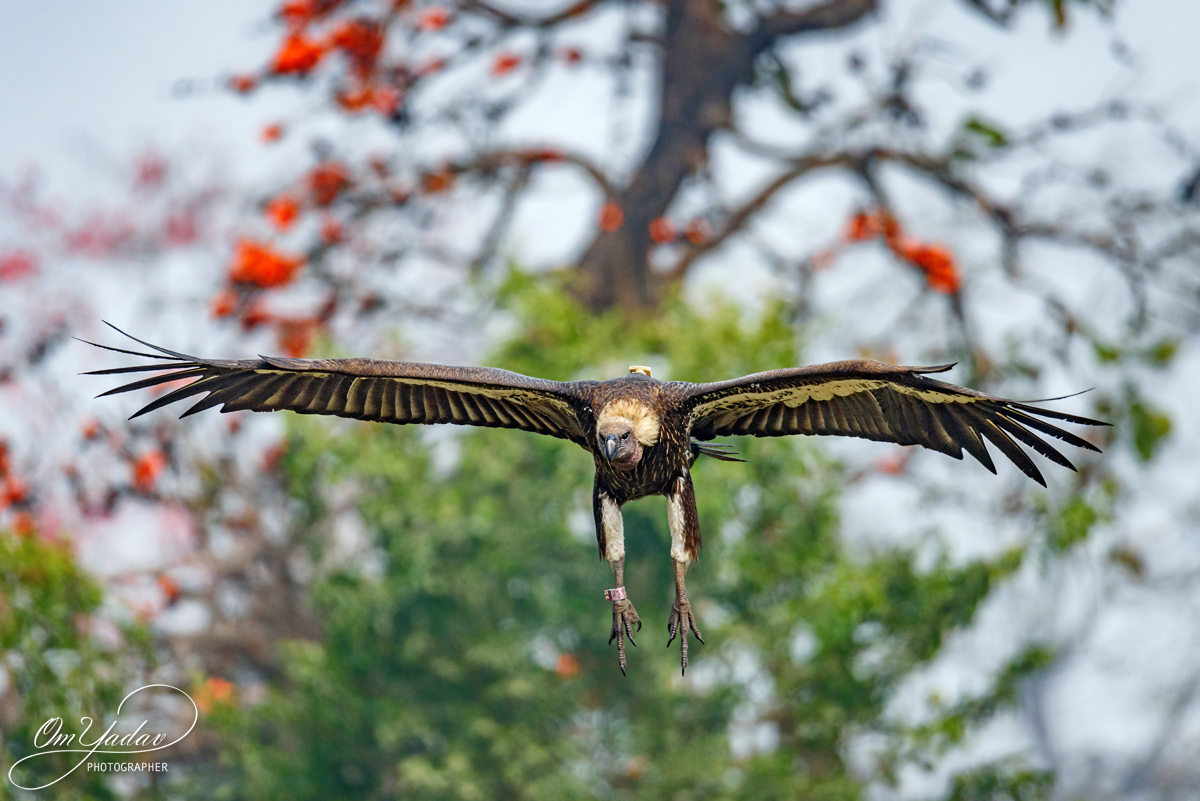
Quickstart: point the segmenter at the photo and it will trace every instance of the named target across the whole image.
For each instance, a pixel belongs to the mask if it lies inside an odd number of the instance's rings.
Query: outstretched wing
[[[906,445],[920,445],[962,460],[963,448],[994,474],[996,470],[984,442],[988,440],[1027,475],[1044,486],[1046,482],[1030,457],[1016,444],[1020,442],[1058,464],[1074,470],[1071,462],[1037,434],[1046,435],[1088,450],[1099,451],[1093,444],[1040,418],[1092,426],[1109,424],[991,396],[926,377],[922,374],[942,372],[953,367],[898,367],[868,360],[855,360],[754,374],[724,382],[691,385],[685,395],[692,436],[702,441],[725,435],[781,436],[794,434],[851,436]]]
[[[266,357],[250,360],[205,359],[170,351],[130,337],[156,353],[140,353],[101,345],[97,347],[156,360],[153,364],[93,371],[88,376],[146,372],[158,373],[105,392],[100,397],[190,379],[194,380],[155,399],[132,416],[137,417],[164,406],[205,393],[181,418],[220,405],[222,412],[290,410],[302,414],[321,414],[392,423],[451,424],[519,429],[566,439],[590,449],[585,425],[580,420],[590,414],[590,382],[555,382],[492,368],[460,367],[366,359],[326,359],[312,360]]]

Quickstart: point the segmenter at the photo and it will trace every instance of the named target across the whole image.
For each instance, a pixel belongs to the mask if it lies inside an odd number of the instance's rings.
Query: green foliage
[[[1133,438],[1135,450],[1143,461],[1149,461],[1154,455],[1161,443],[1171,432],[1171,419],[1167,414],[1143,401],[1134,401],[1129,408],[1131,421],[1133,425]]]
[[[996,124],[976,116],[972,116],[963,122],[962,127],[964,132],[976,136],[990,148],[1003,148],[1009,144],[1009,136]]]
[[[911,554],[895,550],[867,560],[851,558],[837,541],[837,469],[806,440],[744,441],[747,465],[704,460],[693,469],[704,539],[702,557],[689,573],[689,587],[708,645],[693,644],[690,679],[680,681],[677,647],[664,652],[666,618],[673,595],[664,502],[648,499],[626,506],[627,588],[645,624],[624,679],[607,642],[612,613],[601,595],[612,579],[591,534],[591,458],[573,444],[516,432],[463,430],[458,464],[447,474],[435,470],[423,432],[402,427],[329,425],[296,418],[285,463],[293,495],[302,505],[297,534],[318,542],[328,513],[322,500],[331,485],[357,489],[357,512],[373,536],[376,570],[348,565],[326,571],[313,592],[325,629],[325,641],[287,647],[284,679],[263,704],[216,717],[223,734],[222,772],[197,780],[196,797],[272,799],[421,798],[859,798],[863,787],[842,759],[849,737],[871,731],[908,744],[913,738],[884,719],[884,705],[901,679],[936,657],[949,631],[968,624],[996,584],[1021,564],[1021,553],[1006,554],[992,562],[918,570]],[[647,363],[677,379],[708,380],[797,362],[794,335],[777,309],[749,325],[731,308],[703,315],[677,302],[630,326],[616,316],[587,316],[563,294],[516,276],[502,293],[519,321],[518,331],[492,361],[506,368],[563,379],[598,373],[621,374],[632,363]],[[771,688],[756,717],[779,732],[775,749],[734,759],[730,730],[752,684]],[[992,695],[958,711],[960,736],[1011,701],[1019,678],[1045,664],[1030,656],[1001,677]]]
[[[1053,652],[1045,646],[1033,645],[1022,651],[1001,670],[989,692],[978,697],[966,699],[946,710],[941,710],[931,722],[914,728],[907,733],[911,739],[911,748],[926,749],[932,747],[941,752],[961,743],[971,728],[984,722],[1003,710],[1011,707],[1016,701],[1021,683],[1032,675],[1048,667],[1053,661]]]
[[[955,777],[948,801],[1040,801],[1052,797],[1053,777],[1052,772],[1031,770],[1004,763],[997,763],[978,768]]]
[[[1134,361],[1160,368],[1168,367],[1173,361],[1178,352],[1179,344],[1178,338],[1166,337],[1142,347],[1124,348],[1112,343],[1093,338],[1092,343],[1095,354],[1101,363],[1112,364],[1124,361]]]
[[[33,741],[37,729],[50,718],[63,718],[65,731],[75,731],[81,717],[87,715],[100,721],[120,703],[121,666],[116,655],[96,647],[86,633],[86,619],[100,607],[102,590],[80,571],[66,547],[0,530],[0,651],[11,688],[0,703],[0,720],[3,724],[3,747],[0,751],[0,768],[6,776],[13,763],[35,752]],[[53,786],[54,799],[106,799],[114,797],[102,774],[79,770]],[[75,762],[68,753],[30,760],[16,769],[21,785],[37,786],[64,774]],[[137,638],[133,645],[145,644],[144,632],[127,632]],[[11,791],[6,777],[2,786]]]
[[[1051,531],[1050,542],[1051,548],[1057,552],[1064,552],[1087,537],[1092,527],[1099,518],[1096,508],[1082,498],[1072,498],[1058,513]]]

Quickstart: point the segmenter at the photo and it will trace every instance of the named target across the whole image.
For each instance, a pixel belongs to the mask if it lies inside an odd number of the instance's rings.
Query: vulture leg
[[[618,665],[625,676],[627,663],[624,642],[624,638],[628,637],[630,643],[636,646],[631,626],[636,623],[639,633],[642,624],[631,602],[626,598],[613,599],[613,621],[609,644],[616,638],[618,646]],[[612,562],[617,586],[623,588],[623,570],[624,558]]]
[[[630,643],[636,646],[632,627],[635,623],[639,632],[642,624],[634,607],[626,596],[624,585],[624,551],[623,520],[619,504],[606,492],[598,474],[594,490],[594,510],[599,548],[602,556],[610,562],[615,576],[615,588],[606,592],[606,598],[612,602],[613,621],[609,644],[616,638],[618,649],[618,662],[622,675],[626,674],[627,661],[624,641],[627,636]]]
[[[669,639],[667,644],[669,648],[677,634],[681,640],[681,675],[685,674],[688,661],[688,632],[693,633],[699,642],[704,643],[687,596],[684,579],[687,568],[693,558],[697,558],[700,545],[700,534],[693,487],[689,476],[686,472],[677,479],[673,492],[668,495],[668,517],[671,534],[671,553],[675,569],[676,598],[673,604],[668,624]]]

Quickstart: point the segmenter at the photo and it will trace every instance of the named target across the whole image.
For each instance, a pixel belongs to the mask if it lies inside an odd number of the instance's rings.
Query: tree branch
[[[799,178],[814,170],[834,166],[856,168],[860,157],[845,153],[824,156],[814,156],[798,159],[789,170],[781,174],[765,186],[753,197],[730,216],[720,230],[702,244],[693,244],[667,274],[673,280],[682,279],[697,259],[723,244],[727,239],[740,230],[781,190]]]
[[[475,11],[491,17],[505,27],[543,29],[551,28],[569,20],[582,16],[606,0],[581,0],[554,14],[539,18],[521,16],[498,8],[482,0],[462,0],[460,5],[464,10]]]
[[[771,46],[778,38],[812,32],[840,29],[856,23],[868,14],[877,10],[877,0],[834,0],[825,4],[801,11],[779,10],[761,20],[757,28],[749,35],[752,48],[757,53]]]

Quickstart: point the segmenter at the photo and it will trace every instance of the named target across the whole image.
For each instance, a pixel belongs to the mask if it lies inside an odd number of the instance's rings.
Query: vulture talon
[[[692,633],[700,643],[704,643],[691,608],[690,603],[685,595],[680,595],[673,604],[668,624],[669,637],[667,647],[669,648],[678,633],[681,641],[681,675],[685,675],[688,662],[688,631]]]
[[[609,645],[616,639],[618,647],[618,663],[623,675],[626,675],[627,660],[624,641],[627,636],[630,643],[637,647],[633,634],[632,624],[636,624],[639,632],[642,624],[634,607],[628,599],[622,599],[613,602],[613,624],[609,641]]]

